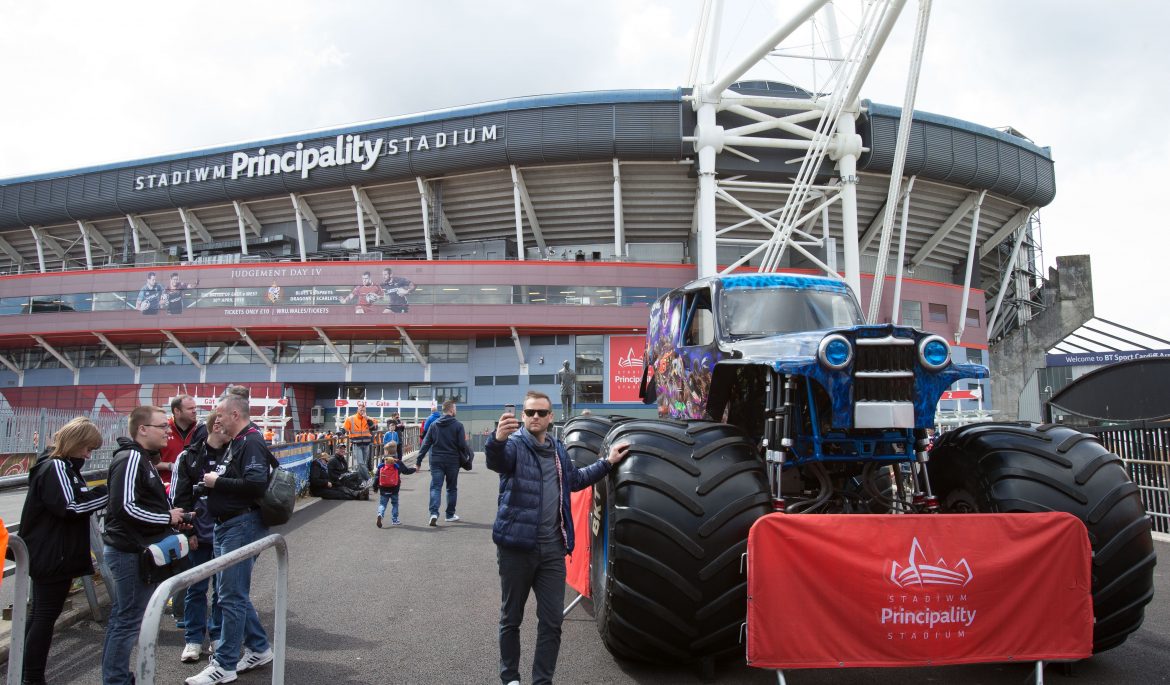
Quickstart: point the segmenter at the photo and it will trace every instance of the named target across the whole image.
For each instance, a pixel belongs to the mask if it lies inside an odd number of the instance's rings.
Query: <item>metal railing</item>
[[[137,685],[154,685],[156,673],[156,653],[160,626],[167,599],[177,591],[209,577],[246,559],[255,557],[268,548],[276,548],[277,563],[274,624],[272,646],[274,653],[271,682],[275,685],[283,685],[286,645],[288,566],[288,556],[287,543],[281,534],[271,534],[263,538],[176,575],[159,584],[147,604],[139,633],[136,678]]]
[[[25,623],[27,619],[29,588],[29,557],[27,547],[18,535],[9,535],[8,549],[11,553],[15,562],[14,577],[14,593],[10,645],[7,672],[7,683],[22,683]]]
[[[1124,425],[1088,427],[1074,426],[1078,429],[1096,436],[1107,449],[1121,457],[1132,480],[1138,486],[1142,502],[1151,519],[1153,532],[1165,536],[1170,536],[1170,425],[1139,422]]]

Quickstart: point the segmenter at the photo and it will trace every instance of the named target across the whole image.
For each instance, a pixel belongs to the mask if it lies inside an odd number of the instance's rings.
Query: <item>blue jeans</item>
[[[431,464],[431,482],[429,504],[429,512],[431,516],[438,516],[442,488],[445,479],[446,483],[447,502],[446,513],[447,517],[453,516],[456,512],[457,494],[457,482],[460,468],[457,460],[451,463],[444,461],[437,461],[432,457]]]
[[[129,663],[132,650],[136,645],[146,605],[157,585],[144,585],[139,574],[139,553],[124,552],[106,545],[103,550],[105,563],[109,572],[106,582],[112,585],[114,589],[103,647],[102,660],[102,685],[125,685],[133,682]]]
[[[378,511],[378,517],[384,516],[388,501],[391,505],[391,517],[392,521],[397,521],[399,517],[399,488],[396,488],[391,491],[382,491],[380,495]]]
[[[221,611],[220,642],[214,653],[215,662],[225,670],[234,671],[241,655],[241,644],[255,652],[262,652],[269,648],[268,637],[249,598],[250,584],[254,558],[248,558],[222,571],[216,576],[219,594],[219,604]],[[259,511],[251,511],[215,525],[214,540],[214,556],[219,557],[253,542],[267,535],[268,529],[261,523]]]
[[[361,477],[363,481],[368,480],[370,476],[369,466],[368,462],[370,457],[371,449],[371,443],[351,443],[351,450],[352,452],[350,465],[352,470],[358,473]]]
[[[213,588],[210,621],[208,617],[207,590],[215,576],[190,585],[184,592],[185,642],[191,644],[202,644],[205,638],[209,636],[212,644],[219,639],[220,625],[222,621],[217,589]],[[200,542],[198,549],[192,550],[188,556],[192,565],[197,566],[213,559],[213,544]]]

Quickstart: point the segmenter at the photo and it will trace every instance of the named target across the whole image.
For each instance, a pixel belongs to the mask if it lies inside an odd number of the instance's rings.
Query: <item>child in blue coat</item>
[[[384,457],[377,469],[375,476],[375,482],[380,494],[376,525],[381,529],[388,501],[391,505],[391,525],[397,526],[401,524],[399,517],[399,494],[402,475],[409,475],[415,473],[417,469],[406,466],[397,455],[397,444],[393,442],[387,442],[384,447]]]

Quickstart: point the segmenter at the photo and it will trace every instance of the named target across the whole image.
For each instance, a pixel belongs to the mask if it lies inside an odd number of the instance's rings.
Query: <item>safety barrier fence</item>
[[[1138,487],[1142,501],[1151,519],[1153,531],[1161,536],[1170,536],[1170,425],[1145,422],[1140,422],[1122,425],[1089,427],[1076,426],[1080,430],[1096,435],[1107,449],[1121,457],[1132,480]]]
[[[167,600],[176,592],[250,558],[254,558],[267,549],[275,548],[277,563],[276,575],[275,610],[272,646],[274,653],[271,682],[275,685],[284,685],[288,598],[288,556],[287,543],[282,535],[272,534],[174,576],[159,584],[147,604],[139,634],[136,679],[137,685],[151,685],[155,682],[157,661],[156,654],[160,625]]]
[[[35,461],[36,454],[50,444],[52,436],[66,423],[78,416],[78,412],[40,408],[7,408],[0,411],[0,476],[15,476],[26,473]],[[88,462],[88,468],[96,470],[107,470],[113,453],[117,446],[117,438],[127,433],[127,416],[110,412],[101,412],[89,415],[101,433],[103,440],[102,447],[95,451]],[[8,479],[0,478],[0,483]]]

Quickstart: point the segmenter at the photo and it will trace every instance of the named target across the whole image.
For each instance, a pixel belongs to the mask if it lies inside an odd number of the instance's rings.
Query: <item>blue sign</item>
[[[1046,354],[1046,367],[1088,365],[1104,365],[1140,359],[1161,358],[1170,358],[1170,350],[1155,350],[1094,352],[1067,354]]]

